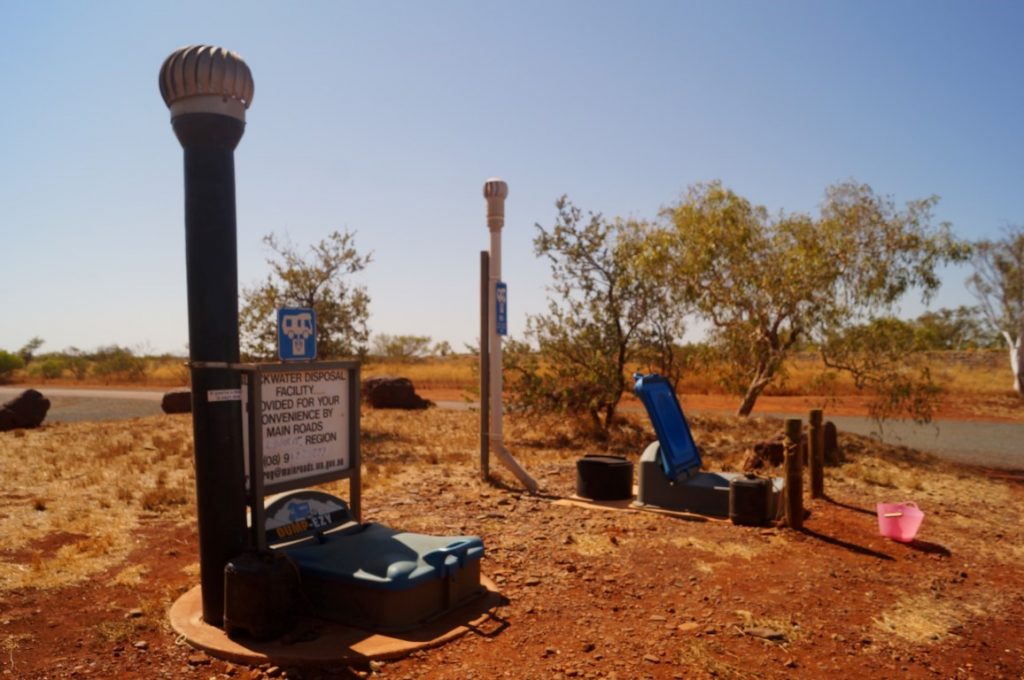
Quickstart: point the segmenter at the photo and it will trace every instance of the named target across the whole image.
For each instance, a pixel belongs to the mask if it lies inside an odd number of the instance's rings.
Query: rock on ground
[[[191,395],[191,391],[187,389],[173,390],[164,394],[161,403],[161,407],[164,413],[171,414],[190,413],[192,409]]]
[[[370,378],[363,381],[361,386],[363,399],[374,408],[418,410],[430,407],[433,403],[417,395],[412,381],[407,378],[382,376]]]
[[[0,431],[4,431],[22,428],[36,428],[42,423],[50,407],[50,401],[35,389],[28,389],[13,399],[5,403],[0,410]]]

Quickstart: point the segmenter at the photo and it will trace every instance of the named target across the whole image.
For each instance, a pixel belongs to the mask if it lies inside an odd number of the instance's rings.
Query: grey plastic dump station
[[[323,492],[304,490],[290,494],[269,505],[266,528],[269,543],[292,541],[278,546],[298,567],[303,595],[316,616],[343,624],[383,631],[408,630],[443,614],[483,593],[480,581],[480,561],[484,553],[483,541],[477,536],[434,536],[398,531],[376,523],[359,524],[353,520],[344,501]]]
[[[657,374],[643,375],[636,374],[635,392],[645,406],[658,438],[646,448],[640,459],[637,504],[720,517],[729,517],[730,482],[743,477],[741,473],[719,472],[700,472],[702,460],[674,391],[666,379]],[[784,479],[776,477],[771,479],[768,507],[768,517],[778,517],[782,508],[781,499]]]

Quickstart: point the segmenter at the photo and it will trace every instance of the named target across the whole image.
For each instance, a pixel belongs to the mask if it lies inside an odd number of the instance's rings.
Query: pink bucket
[[[879,529],[882,536],[901,542],[912,542],[924,518],[924,514],[913,501],[903,503],[877,503],[877,512]]]

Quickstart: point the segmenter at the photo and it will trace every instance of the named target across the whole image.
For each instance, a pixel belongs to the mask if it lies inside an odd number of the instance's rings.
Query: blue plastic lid
[[[366,587],[392,591],[408,590],[424,582],[449,577],[470,562],[480,560],[484,553],[484,543],[477,536],[434,536],[398,531],[376,523],[370,523],[325,534],[322,542],[308,541],[283,548],[284,552],[298,564],[302,573]]]
[[[669,479],[674,480],[691,476],[701,468],[702,461],[678,400],[669,382],[663,377],[657,374],[644,375],[636,374],[635,392],[645,406],[659,441],[663,471]]]

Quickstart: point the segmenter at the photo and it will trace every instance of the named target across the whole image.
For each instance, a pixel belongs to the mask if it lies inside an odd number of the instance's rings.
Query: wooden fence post
[[[800,444],[802,437],[802,419],[786,419],[785,424],[784,453],[785,499],[786,523],[790,528],[800,530],[803,525],[803,495],[802,460],[800,448]]]
[[[822,498],[824,494],[824,444],[823,411],[819,409],[812,409],[809,414],[809,430],[808,435],[811,490],[811,498]]]

